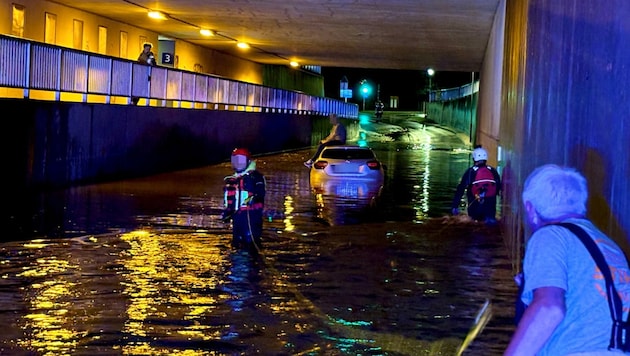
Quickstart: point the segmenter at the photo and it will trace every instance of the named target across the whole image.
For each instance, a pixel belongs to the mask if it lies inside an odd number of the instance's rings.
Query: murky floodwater
[[[489,300],[493,316],[465,351],[465,355],[501,355],[511,335],[514,293],[512,271],[499,230],[446,216],[455,187],[468,163],[469,152],[452,151],[462,144],[448,131],[410,124],[404,132],[382,125],[366,136],[387,168],[387,180],[380,195],[369,186],[347,186],[331,195],[311,192],[307,169],[301,165],[310,152],[294,152],[256,158],[260,169],[268,179],[262,254],[255,256],[230,248],[231,227],[220,221],[222,177],[231,173],[228,164],[111,183],[84,186],[16,200],[0,248],[0,320],[3,326],[0,351],[7,355],[454,355],[469,332],[481,307]]]

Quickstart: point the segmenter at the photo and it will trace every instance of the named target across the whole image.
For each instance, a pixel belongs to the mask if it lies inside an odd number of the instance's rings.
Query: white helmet
[[[488,154],[486,150],[482,148],[475,148],[472,153],[473,161],[475,162],[488,159]]]

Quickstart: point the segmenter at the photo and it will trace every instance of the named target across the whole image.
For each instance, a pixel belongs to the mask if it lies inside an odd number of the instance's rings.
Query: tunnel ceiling
[[[292,59],[303,65],[356,68],[421,70],[431,67],[440,71],[479,71],[489,38],[494,16],[500,0],[251,0],[170,0],[152,1],[102,0],[56,0],[55,2],[149,30],[166,37],[179,39],[261,63],[285,65]],[[162,11],[167,19],[154,20],[147,17],[149,9]],[[213,37],[204,37],[198,32],[203,27],[217,32]],[[252,45],[247,51],[236,48],[236,41],[243,41]]]

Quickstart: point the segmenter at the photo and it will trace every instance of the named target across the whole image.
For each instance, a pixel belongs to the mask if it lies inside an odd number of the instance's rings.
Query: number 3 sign
[[[173,65],[173,60],[174,56],[170,53],[162,53],[162,64],[166,64]]]

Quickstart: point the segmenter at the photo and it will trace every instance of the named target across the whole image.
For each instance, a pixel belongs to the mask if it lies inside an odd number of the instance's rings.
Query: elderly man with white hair
[[[527,224],[532,232],[525,249],[521,300],[527,306],[504,355],[605,355],[621,353],[630,340],[625,341],[630,335],[624,335],[624,326],[630,306],[630,272],[627,261],[621,248],[586,218],[586,205],[588,194],[586,179],[575,169],[548,164],[535,169],[525,181],[522,197]],[[613,327],[613,313],[620,321],[618,334]]]

